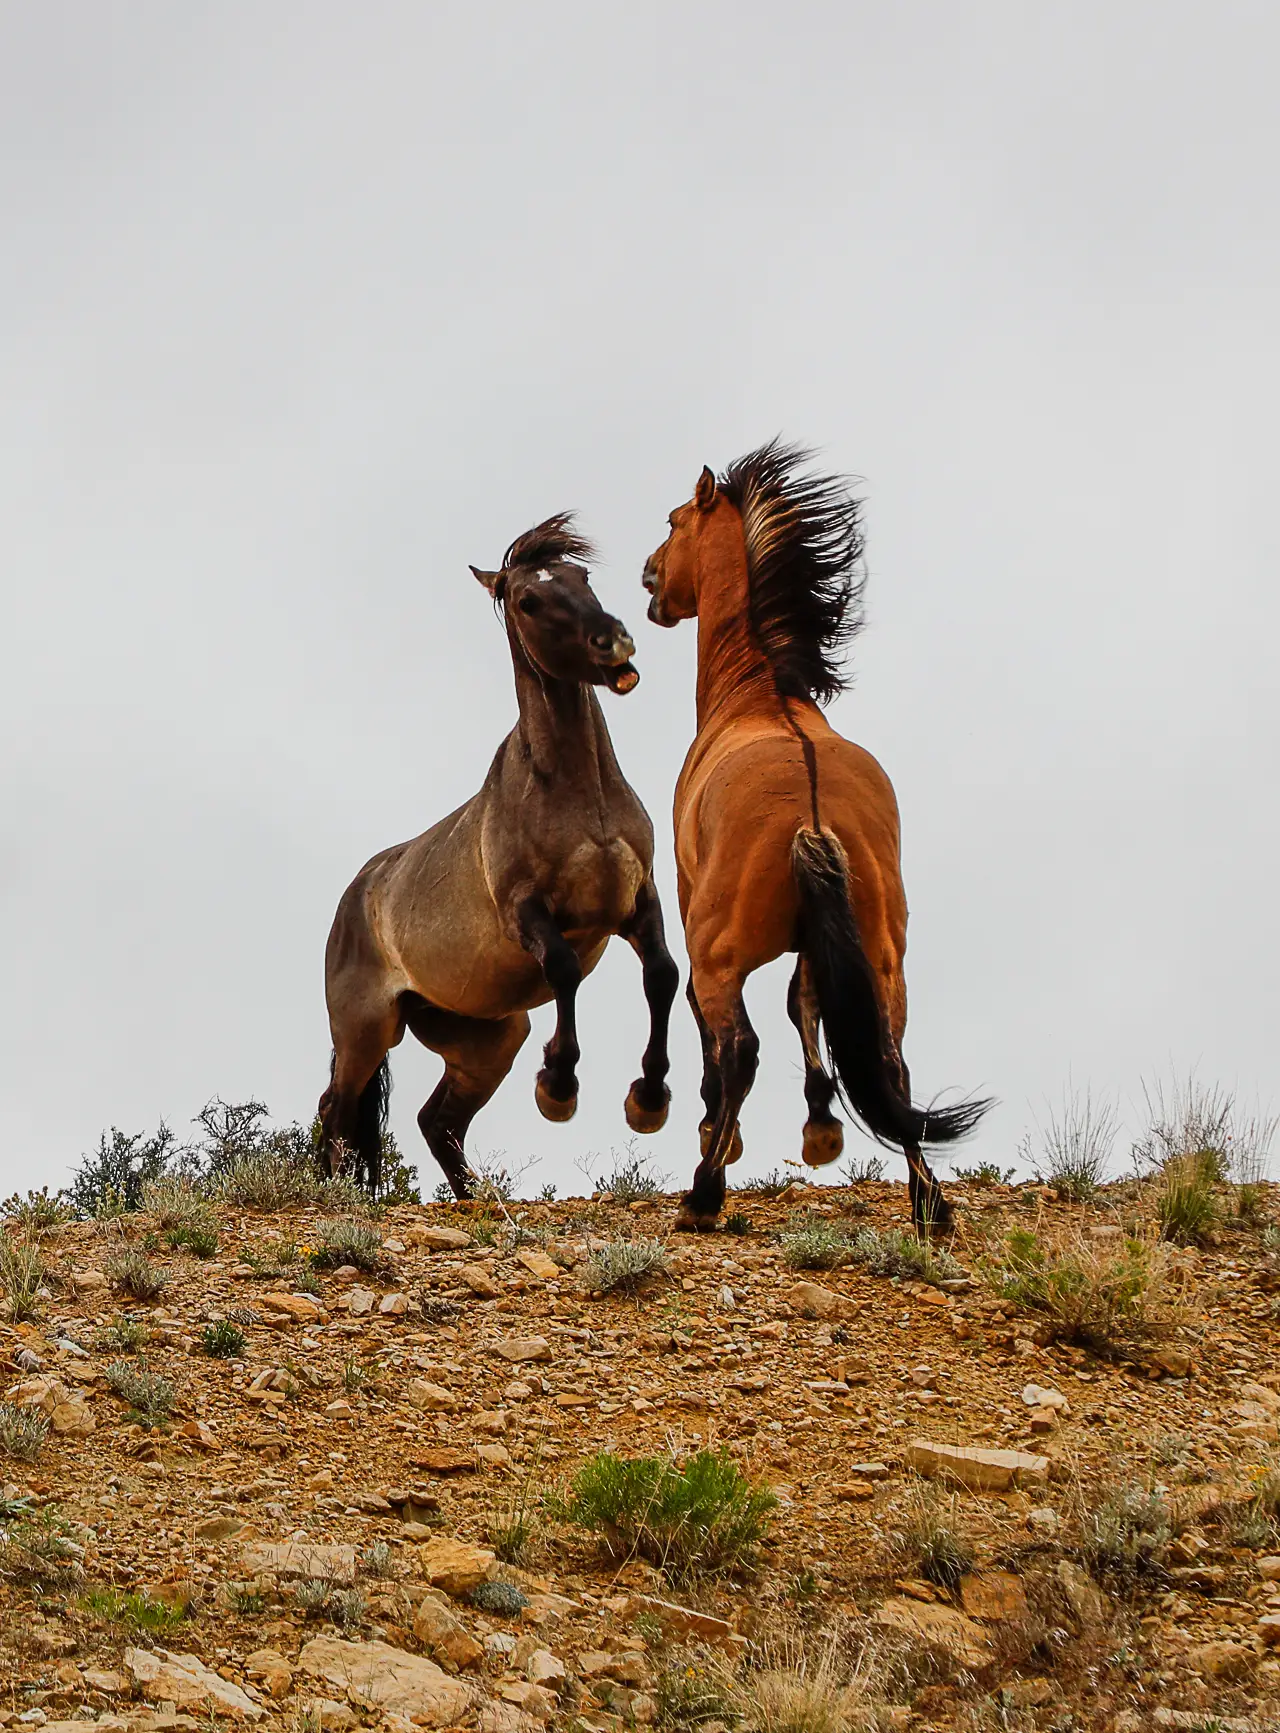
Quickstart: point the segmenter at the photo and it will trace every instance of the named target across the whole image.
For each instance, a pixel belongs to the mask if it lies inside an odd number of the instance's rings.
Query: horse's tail
[[[382,1156],[388,1121],[391,1090],[391,1077],[389,1057],[385,1056],[361,1094],[357,1104],[354,1128],[356,1175],[372,1194],[376,1195],[381,1185]]]
[[[878,1140],[908,1146],[954,1142],[972,1131],[991,1103],[981,1099],[926,1111],[913,1106],[904,1087],[902,1069],[858,930],[850,895],[847,855],[837,838],[826,830],[801,828],[792,844],[792,864],[801,902],[800,947],[810,966],[832,1067],[843,1099]]]

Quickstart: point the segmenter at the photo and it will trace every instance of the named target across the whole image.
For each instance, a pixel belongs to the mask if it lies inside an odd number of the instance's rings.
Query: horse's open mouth
[[[623,695],[632,691],[639,681],[639,673],[630,661],[625,661],[602,670],[604,681],[611,691]]]

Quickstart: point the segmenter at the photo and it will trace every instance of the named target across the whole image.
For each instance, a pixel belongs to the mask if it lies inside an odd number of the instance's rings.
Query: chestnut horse
[[[743,1152],[737,1117],[756,1073],[759,1044],[742,1000],[745,979],[785,952],[799,952],[787,1004],[803,1048],[807,1113],[802,1156],[811,1167],[835,1161],[843,1149],[843,1127],[830,1108],[836,1089],[876,1139],[901,1145],[906,1155],[913,1220],[918,1228],[945,1226],[951,1213],[920,1146],[955,1141],[973,1128],[990,1103],[980,1100],[928,1111],[913,1106],[902,1044],[907,1011],[903,970],[907,912],[900,872],[899,818],[892,785],[871,754],[835,733],[818,707],[844,688],[838,653],[861,625],[859,506],[840,481],[801,474],[807,453],[774,442],[732,464],[720,480],[704,467],[692,499],[669,514],[670,535],[644,566],[650,619],[663,627],[698,617],[697,732],[676,787],[674,811],[678,890],[691,968],[689,996],[703,1045],[701,1160],[676,1225],[700,1230],[713,1226],[725,1198],[724,1166]],[[821,1028],[834,1078],[821,1062]]]
[[[462,1147],[468,1125],[505,1078],[530,1029],[528,1009],[556,998],[557,1024],[538,1075],[535,1098],[545,1118],[567,1121],[577,1105],[576,993],[615,933],[627,938],[641,962],[652,1027],[641,1070],[626,1099],[626,1118],[636,1132],[657,1131],[668,1117],[668,1022],[680,974],[668,952],[653,874],[653,830],[647,812],[621,773],[593,686],[625,694],[637,685],[633,644],[620,621],[602,610],[581,564],[593,551],[562,513],[515,540],[496,573],[472,569],[504,619],[515,677],[520,719],[499,748],[482,788],[471,800],[416,839],[381,852],[362,869],[339,903],[326,951],[326,991],[334,1048],[331,1082],[319,1105],[322,1159],[332,1173],[350,1153],[357,1173],[377,1192],[389,1080],[387,1055],[408,1030],[446,1061],[442,1080],[418,1115],[419,1128],[457,1197],[468,1196],[472,1181]]]

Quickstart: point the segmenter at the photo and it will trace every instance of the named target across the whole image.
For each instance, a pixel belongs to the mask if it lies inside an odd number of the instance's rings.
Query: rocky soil
[[[1280,1538],[1248,1515],[1261,1474],[1280,1459],[1279,1264],[1255,1224],[1180,1256],[1178,1321],[1142,1351],[1113,1360],[1049,1339],[1041,1319],[996,1297],[980,1275],[984,1250],[1017,1224],[1104,1238],[1119,1233],[1114,1199],[1090,1209],[1057,1203],[1038,1186],[955,1188],[962,1223],[953,1249],[967,1275],[939,1285],[876,1276],[856,1267],[789,1269],[777,1238],[797,1206],[852,1226],[905,1224],[904,1189],[872,1184],[730,1195],[738,1231],[670,1242],[671,1271],[634,1294],[588,1297],[579,1278],[594,1241],[667,1236],[675,1200],[400,1206],[378,1218],[384,1264],[376,1276],[343,1267],[297,1285],[321,1218],[219,1211],[215,1256],[153,1247],[169,1285],[150,1306],[113,1291],[106,1274],[123,1238],[137,1246],[156,1225],[143,1216],[59,1226],[41,1237],[48,1284],[33,1320],[0,1325],[9,1401],[45,1412],[53,1428],[36,1461],[5,1460],[0,1540],[36,1513],[71,1542],[71,1555],[45,1569],[7,1540],[0,1549],[0,1726],[207,1727],[211,1716],[268,1727],[456,1726],[508,1733],[548,1726],[724,1728],[728,1699],[699,1708],[679,1680],[731,1678],[763,1657],[773,1671],[821,1653],[861,1659],[842,1725],[980,1728],[1280,1728]],[[723,1446],[780,1501],[755,1573],[671,1581],[642,1558],[610,1558],[601,1538],[554,1519],[541,1500],[596,1451],[685,1453]],[[1179,1517],[1157,1569],[1129,1578],[1091,1569],[1082,1537],[1089,1513],[1128,1485],[1157,1490]],[[923,1511],[967,1539],[974,1557],[955,1583],[929,1581],[901,1537]],[[172,1381],[174,1410],[165,1424],[141,1425],[105,1376],[121,1358]],[[202,1351],[204,1329],[223,1319],[244,1331],[243,1358],[223,1361]],[[106,1333],[120,1316],[143,1324],[142,1356],[122,1354]]]

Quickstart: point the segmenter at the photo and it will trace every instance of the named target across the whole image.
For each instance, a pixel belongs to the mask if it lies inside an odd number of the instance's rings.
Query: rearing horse
[[[877,1139],[904,1147],[916,1228],[945,1226],[951,1212],[920,1146],[957,1140],[972,1129],[990,1104],[981,1100],[926,1111],[913,1106],[902,1046],[907,1011],[903,968],[907,912],[900,872],[899,818],[892,785],[874,757],[833,731],[819,707],[845,687],[837,656],[861,625],[859,506],[840,481],[803,475],[807,453],[775,441],[732,464],[721,479],[704,467],[692,499],[669,514],[670,535],[644,566],[650,619],[663,627],[697,616],[697,732],[677,784],[674,811],[678,891],[691,967],[689,997],[703,1045],[701,1159],[676,1226],[712,1228],[725,1198],[724,1166],[742,1154],[738,1115],[756,1073],[759,1044],[742,1000],[745,978],[785,952],[799,952],[787,1005],[803,1046],[807,1114],[802,1157],[812,1167],[834,1162],[843,1149],[843,1127],[830,1108],[836,1090]],[[821,1063],[820,1028],[835,1077]]]
[[[467,1127],[504,1079],[529,1032],[528,1008],[556,999],[557,1023],[537,1078],[536,1102],[547,1119],[569,1120],[577,1106],[576,994],[615,933],[627,938],[641,962],[652,1027],[641,1070],[625,1101],[626,1120],[636,1132],[656,1132],[668,1116],[668,1020],[680,975],[666,948],[661,908],[652,875],[653,831],[648,814],[620,771],[594,686],[628,694],[640,679],[630,660],[635,648],[621,622],[603,610],[580,563],[592,550],[563,513],[515,540],[497,572],[471,571],[490,594],[506,627],[520,718],[498,750],[481,791],[423,835],[376,855],[360,872],[339,903],[326,951],[326,991],[334,1048],[331,1082],[320,1102],[321,1155],[332,1173],[346,1154],[376,1192],[389,1078],[386,1055],[407,1029],[445,1059],[444,1077],[418,1115],[419,1127],[457,1197],[469,1195],[471,1178],[462,1147]]]

